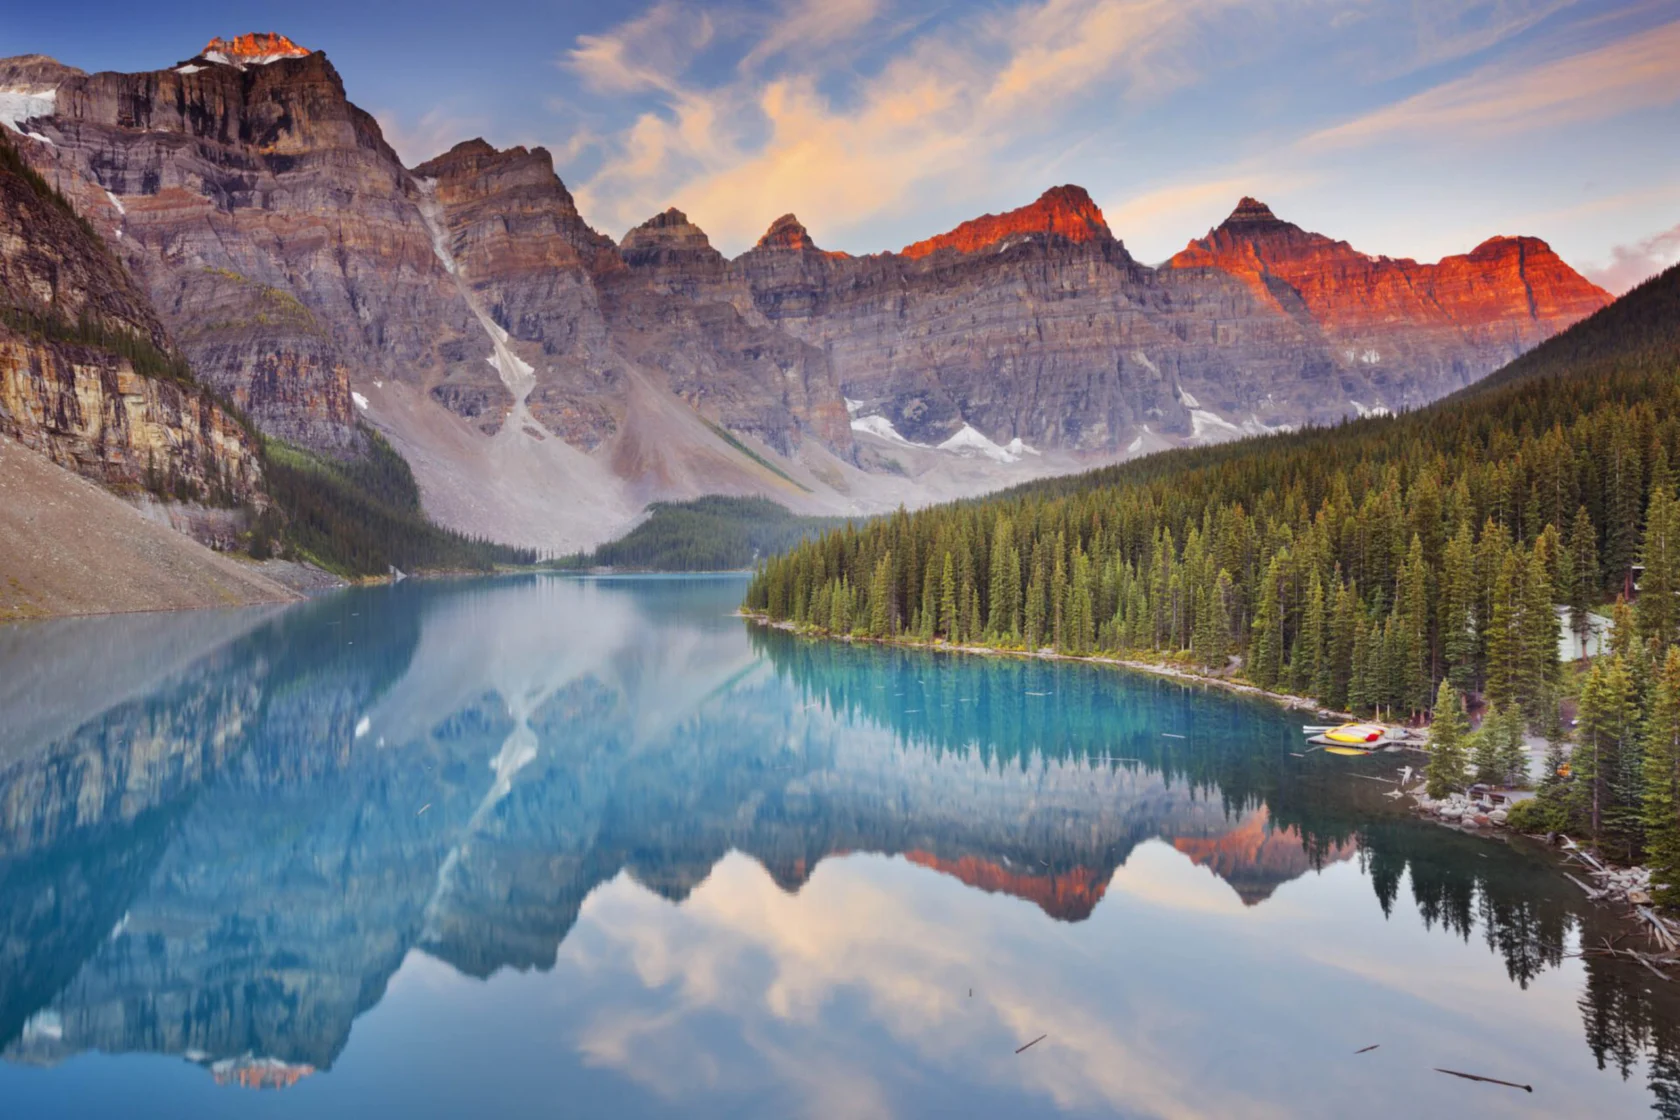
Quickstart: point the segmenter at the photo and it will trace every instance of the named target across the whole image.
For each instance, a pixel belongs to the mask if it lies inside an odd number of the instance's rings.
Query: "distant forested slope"
[[[647,519],[622,538],[590,552],[564,558],[555,565],[564,568],[608,567],[660,571],[716,571],[748,568],[764,557],[788,549],[808,538],[845,523],[843,519],[799,516],[769,499],[709,496],[691,501],[653,503]]]
[[[417,485],[407,462],[376,433],[369,432],[367,452],[356,458],[338,461],[276,440],[267,440],[264,456],[266,487],[275,504],[258,518],[252,532],[253,554],[263,557],[277,551],[296,554],[345,575],[385,575],[391,566],[403,570],[487,570],[498,564],[535,564],[535,551],[497,544],[440,527],[424,515]]]

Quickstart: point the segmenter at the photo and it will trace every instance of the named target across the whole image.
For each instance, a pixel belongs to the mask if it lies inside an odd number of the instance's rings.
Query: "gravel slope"
[[[0,438],[0,621],[63,615],[162,610],[291,601],[300,596],[250,567],[216,553],[169,529],[149,522],[122,500],[10,439]]]

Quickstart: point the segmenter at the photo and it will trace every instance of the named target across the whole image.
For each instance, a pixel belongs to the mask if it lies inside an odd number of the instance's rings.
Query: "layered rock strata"
[[[468,141],[409,171],[323,55],[268,33],[212,42],[193,59],[151,74],[86,74],[35,55],[0,62],[8,125],[30,161],[66,193],[127,263],[199,374],[274,434],[331,454],[356,454],[362,418],[384,429],[414,465],[429,510],[456,527],[541,545],[577,545],[620,529],[647,500],[708,492],[763,493],[810,511],[860,512],[939,498],[1185,443],[1202,443],[1425,403],[1469,383],[1608,300],[1534,238],[1499,238],[1433,265],[1373,256],[1282,221],[1253,199],[1160,269],[1136,262],[1083,189],[1061,185],[1020,209],[981,217],[896,252],[857,257],[823,249],[794,215],[779,217],[753,249],[728,261],[680,210],[666,210],[615,242],[587,226],[546,151]]]
[[[49,189],[18,167],[11,148],[0,151],[13,165],[0,164],[0,435],[10,437],[85,476],[123,490],[148,486],[235,502],[260,501],[261,466],[255,438],[204,390],[185,378],[172,340],[122,265]]]

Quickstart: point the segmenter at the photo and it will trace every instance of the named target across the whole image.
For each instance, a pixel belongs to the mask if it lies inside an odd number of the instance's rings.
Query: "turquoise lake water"
[[[1302,757],[1301,715],[1209,690],[1097,667],[812,643],[732,618],[744,580],[519,578],[423,582],[348,592],[289,608],[76,620],[0,627],[0,1109],[4,1117],[386,1116],[1143,1117],[1680,1116],[1680,998],[1648,973],[1569,954],[1623,928],[1560,875],[1554,855],[1410,819],[1385,794],[1403,759]],[[1436,1066],[1532,1085],[1533,1093],[1437,1074]]]

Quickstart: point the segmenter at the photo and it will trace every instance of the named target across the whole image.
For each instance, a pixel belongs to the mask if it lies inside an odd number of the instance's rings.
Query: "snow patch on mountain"
[[[1191,410],[1192,426],[1191,442],[1215,443],[1252,436],[1263,435],[1294,430],[1293,426],[1268,427],[1253,414],[1239,425],[1209,410],[1196,408]]]
[[[938,445],[939,450],[968,454],[978,454],[1002,463],[1016,463],[1026,454],[1040,454],[1037,450],[1030,447],[1017,437],[1006,446],[1000,446],[966,422],[957,433]]]
[[[56,89],[21,89],[0,89],[0,123],[12,130],[45,141],[46,138],[27,133],[23,126],[25,122],[35,119],[53,116],[56,105]]]
[[[853,431],[874,436],[881,439],[906,446],[938,451],[966,457],[981,456],[1005,464],[1017,463],[1027,455],[1037,456],[1042,454],[1016,436],[1006,445],[999,445],[966,423],[953,435],[937,445],[919,443],[909,440],[899,433],[887,417],[878,415],[858,416],[854,414],[849,426]],[[861,408],[861,403],[847,400],[849,412],[854,404]]]
[[[887,417],[876,415],[861,417],[854,417],[850,424],[851,430],[872,435],[882,439],[910,446],[927,446],[913,443],[899,433]],[[855,402],[847,402],[849,406]]]
[[[1239,438],[1247,434],[1241,427],[1208,410],[1193,408],[1190,412],[1193,426],[1192,439],[1208,442],[1217,442],[1229,439]]]

